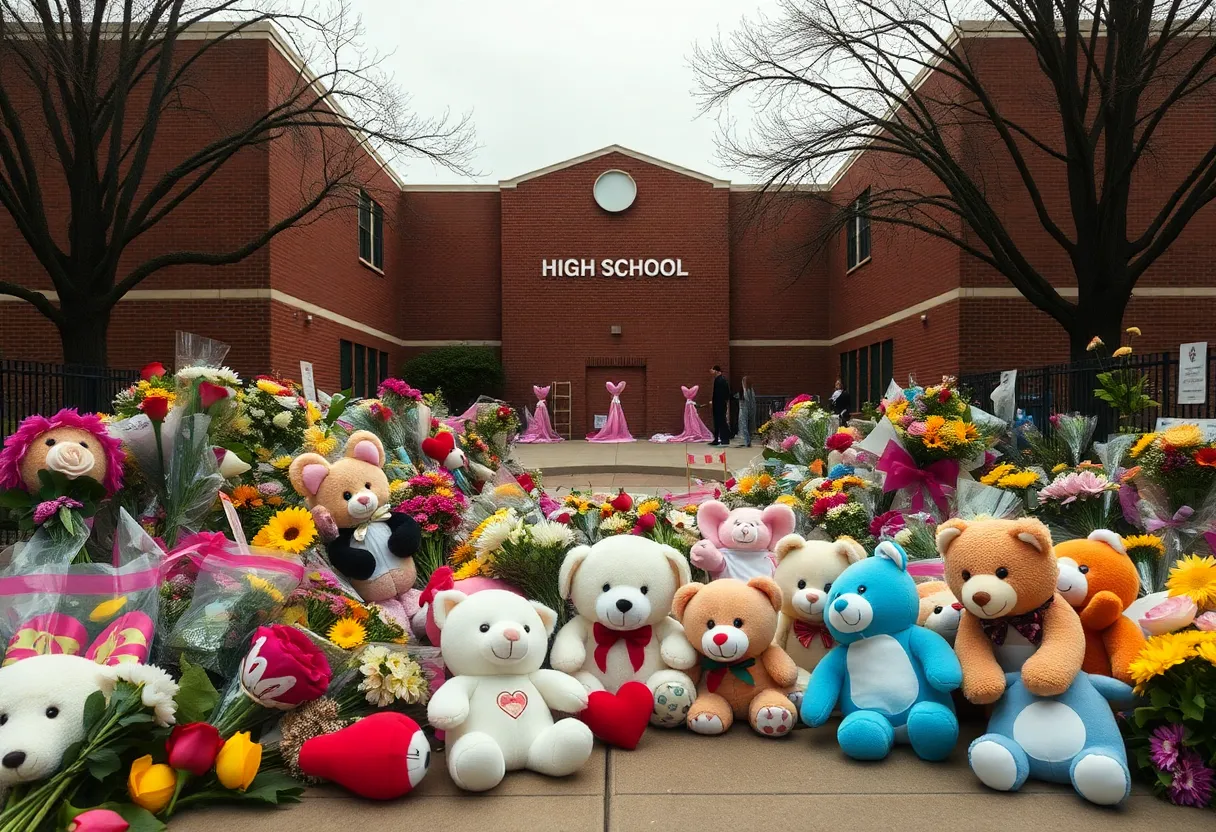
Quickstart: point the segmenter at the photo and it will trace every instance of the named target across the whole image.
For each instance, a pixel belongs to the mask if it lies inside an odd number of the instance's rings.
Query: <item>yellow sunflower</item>
[[[1183,663],[1194,655],[1195,646],[1184,639],[1175,638],[1175,633],[1151,637],[1139,654],[1129,665],[1129,673],[1136,686],[1137,693],[1142,693],[1148,682],[1164,673],[1171,668]]]
[[[284,599],[282,592],[276,587],[268,581],[255,575],[246,575],[245,577],[247,582],[251,588],[268,596],[277,603],[281,603]]]
[[[1027,488],[1037,483],[1039,479],[1038,475],[1032,471],[1022,471],[1003,476],[998,483],[999,487],[1014,489],[1020,489]]]
[[[279,551],[297,554],[308,548],[316,538],[317,530],[309,511],[301,507],[291,507],[278,511],[259,532],[259,537],[265,532],[264,545]]]
[[[1159,536],[1148,534],[1127,536],[1122,538],[1125,547],[1130,554],[1139,549],[1151,549],[1158,558],[1163,557],[1165,553],[1165,548],[1162,540]]]
[[[328,456],[336,450],[338,444],[338,440],[319,427],[312,426],[305,429],[303,436],[303,445],[306,450],[312,451],[324,456]]]
[[[1168,429],[1161,434],[1162,442],[1176,448],[1185,448],[1197,446],[1203,444],[1203,434],[1196,424],[1182,424]]]
[[[474,558],[466,562],[458,569],[452,575],[453,580],[458,581],[473,577],[484,575],[484,568],[482,563]]]
[[[749,494],[756,486],[756,478],[752,476],[744,476],[737,481],[736,486],[736,490],[742,494]]]
[[[757,486],[760,488],[765,489],[774,485],[775,481],[771,475],[764,473],[759,476],[757,480]]]
[[[1171,570],[1166,584],[1170,596],[1188,595],[1201,610],[1216,607],[1216,557],[1212,556],[1200,557],[1195,554],[1180,559]]]
[[[1129,450],[1129,457],[1136,458],[1151,446],[1153,442],[1157,439],[1157,433],[1147,433],[1140,437]]]
[[[947,444],[940,435],[932,435],[926,434],[923,438],[923,444],[926,449],[943,449],[947,448]]]
[[[897,422],[907,409],[908,403],[906,399],[902,398],[888,405],[886,409],[886,415],[889,420],[893,422]]]
[[[356,620],[348,617],[340,619],[328,630],[327,637],[331,642],[344,649],[349,649],[364,645],[367,635],[366,628]]]
[[[1196,649],[1196,655],[1201,658],[1207,661],[1216,668],[1216,641],[1209,641],[1199,645]]]
[[[942,430],[945,425],[946,421],[944,417],[937,415],[932,415],[925,419],[925,438],[936,437]]]
[[[988,474],[982,477],[980,482],[985,485],[995,485],[1004,477],[1017,471],[1016,466],[1006,463],[995,466]]]

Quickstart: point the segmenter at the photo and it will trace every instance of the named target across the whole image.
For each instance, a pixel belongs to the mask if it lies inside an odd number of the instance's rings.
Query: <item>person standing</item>
[[[751,447],[751,434],[755,430],[756,408],[756,399],[754,391],[750,384],[747,376],[743,376],[741,392],[739,398],[739,415],[738,419],[744,447]]]
[[[835,388],[830,400],[830,411],[834,414],[838,416],[842,425],[846,423],[851,417],[853,406],[850,393],[843,386],[842,381],[838,378],[835,383]]]
[[[731,396],[729,384],[721,369],[720,365],[714,365],[712,369],[713,381],[712,397],[713,419],[713,440],[709,446],[724,446],[729,445],[730,439],[728,423],[728,413]]]

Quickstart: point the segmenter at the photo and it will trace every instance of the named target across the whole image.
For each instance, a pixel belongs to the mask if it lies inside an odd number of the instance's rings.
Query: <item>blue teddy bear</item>
[[[990,720],[987,733],[973,741],[968,752],[970,767],[985,785],[1001,791],[1018,791],[1029,777],[1049,782],[1071,783],[1079,795],[1098,805],[1117,805],[1129,795],[1131,782],[1124,745],[1110,703],[1131,703],[1133,690],[1117,679],[1080,672],[1064,695],[1041,698],[1030,693],[1021,682],[1020,673],[1006,673],[1007,687]]]
[[[824,724],[838,703],[845,716],[836,734],[843,753],[859,761],[885,758],[896,741],[908,742],[919,757],[933,762],[947,758],[957,742],[959,727],[950,693],[962,684],[962,668],[952,648],[943,637],[917,624],[919,601],[914,580],[907,572],[907,553],[897,544],[886,540],[878,545],[874,556],[849,566],[833,583],[826,604],[826,625],[839,646],[829,651],[812,673],[801,707],[801,720],[814,728]]]

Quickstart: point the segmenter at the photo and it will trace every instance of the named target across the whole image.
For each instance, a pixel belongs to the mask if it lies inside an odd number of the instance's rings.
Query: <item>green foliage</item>
[[[1148,408],[1157,408],[1161,405],[1149,396],[1149,378],[1139,370],[1128,367],[1123,367],[1097,374],[1098,388],[1094,390],[1094,395],[1111,406],[1117,412],[1121,431],[1132,417]]]
[[[182,673],[179,682],[179,692],[177,698],[177,721],[182,724],[206,721],[214,709],[219,699],[219,694],[204,670],[196,665],[192,664],[183,656],[180,663]]]
[[[504,371],[499,357],[491,347],[445,346],[420,354],[406,363],[401,374],[404,381],[425,392],[436,392],[441,386],[449,404],[456,412],[463,412],[479,395],[501,397],[505,382]]]

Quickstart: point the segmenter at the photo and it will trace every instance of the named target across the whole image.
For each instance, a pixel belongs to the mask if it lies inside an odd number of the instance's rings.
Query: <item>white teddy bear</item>
[[[697,689],[685,671],[695,665],[699,656],[686,639],[682,626],[669,614],[676,590],[691,581],[687,560],[675,549],[638,536],[621,535],[607,538],[591,546],[577,546],[566,555],[558,575],[562,597],[571,599],[579,615],[567,623],[558,634],[551,653],[552,667],[573,675],[589,692],[604,690],[614,694],[629,680],[645,683],[656,699],[650,723],[666,728],[683,725]]]
[[[173,724],[177,685],[159,668],[133,664],[104,666],[79,656],[55,654],[33,656],[0,668],[0,794],[9,787],[45,779],[58,770],[64,753],[70,746],[84,739],[84,709],[87,698],[99,690],[108,697],[120,679],[144,685],[143,704],[155,708],[157,722],[162,725]]]
[[[481,792],[499,785],[506,771],[526,768],[549,776],[565,776],[578,770],[588,759],[593,749],[593,735],[585,723],[571,717],[554,722],[550,709],[577,714],[588,706],[588,692],[574,678],[555,670],[542,670],[549,637],[556,623],[556,612],[543,605],[503,590],[485,590],[469,596],[455,589],[435,594],[433,619],[443,634],[444,660],[454,676],[434,693],[428,707],[428,719],[433,727],[446,732],[448,767],[452,780],[462,789]]]

